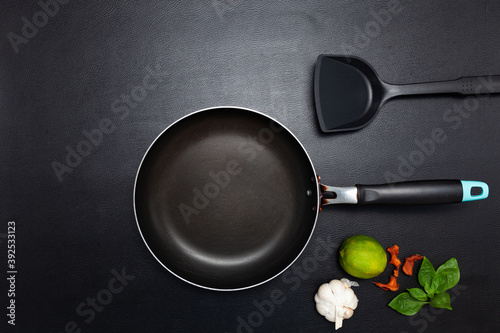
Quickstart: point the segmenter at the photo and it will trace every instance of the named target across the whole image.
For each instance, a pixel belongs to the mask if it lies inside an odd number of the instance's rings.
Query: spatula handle
[[[388,85],[388,95],[392,97],[404,95],[439,94],[456,93],[466,95],[480,95],[496,93],[500,93],[500,75],[494,76],[485,76],[465,77],[454,80],[448,81],[431,82],[423,83],[400,85]]]

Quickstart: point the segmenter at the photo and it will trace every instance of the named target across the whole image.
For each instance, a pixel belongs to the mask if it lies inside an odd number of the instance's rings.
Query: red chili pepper
[[[423,256],[417,254],[406,258],[402,269],[404,273],[410,276],[412,276],[413,272],[413,268],[416,261],[423,259]]]
[[[389,263],[394,265],[398,269],[401,263],[397,256],[399,255],[399,246],[397,245],[393,245],[393,246],[388,248],[387,251],[391,254],[391,258],[389,262]]]
[[[399,246],[397,245],[392,245],[394,246],[388,248],[387,251],[390,253],[391,257],[389,264],[391,264],[395,266],[394,273],[392,274],[396,277],[400,276],[399,275],[399,268],[401,264],[401,262],[398,258],[397,256],[399,255]]]
[[[399,286],[397,282],[397,278],[395,276],[391,276],[390,279],[389,283],[385,284],[374,282],[373,283],[379,287],[385,290],[397,291],[399,288]]]
[[[397,278],[399,275],[399,268],[401,264],[401,262],[398,258],[399,252],[399,246],[398,245],[394,245],[386,250],[390,253],[391,257],[389,264],[391,264],[395,266],[395,268],[393,272],[393,276],[390,277],[390,279],[389,283],[385,284],[374,282],[373,283],[379,287],[385,290],[397,291],[399,288],[399,286],[397,282]]]

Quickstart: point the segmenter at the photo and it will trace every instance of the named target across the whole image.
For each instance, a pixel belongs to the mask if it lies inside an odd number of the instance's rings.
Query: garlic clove
[[[352,310],[354,309],[348,308],[344,308],[343,318],[346,319],[348,319],[352,317],[354,311]]]
[[[343,318],[341,312],[340,308],[339,311],[336,311],[335,326],[335,330],[337,330],[342,327]]]

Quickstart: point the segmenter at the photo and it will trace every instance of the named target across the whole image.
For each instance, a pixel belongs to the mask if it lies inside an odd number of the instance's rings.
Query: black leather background
[[[319,285],[332,279],[346,277],[337,262],[336,250],[344,238],[356,234],[371,235],[385,247],[398,243],[402,257],[417,253],[427,256],[436,267],[455,256],[462,272],[459,285],[451,291],[453,311],[425,311],[410,319],[386,307],[396,294],[376,288],[368,279],[355,289],[360,302],[352,318],[344,322],[343,332],[491,332],[498,331],[500,314],[499,226],[500,152],[500,95],[482,99],[442,96],[394,100],[385,105],[370,126],[357,132],[323,135],[317,123],[312,96],[312,78],[316,57],[322,53],[357,55],[369,61],[383,79],[394,84],[453,79],[462,76],[500,74],[500,4],[496,1],[337,1],[262,0],[158,1],[73,1],[50,8],[53,16],[38,14],[42,7],[35,1],[5,1],[0,6],[0,234],[0,313],[2,332],[218,332],[332,332],[335,326],[317,314],[313,298]],[[200,109],[219,105],[236,105],[261,111],[284,123],[302,141],[323,181],[329,185],[348,186],[357,183],[382,183],[396,174],[407,180],[445,178],[487,181],[491,195],[485,201],[453,205],[408,207],[324,207],[309,245],[294,265],[282,275],[261,286],[238,292],[216,292],[193,287],[170,274],[150,255],[136,227],[132,198],[134,179],[143,154],[158,134],[176,119]],[[7,221],[16,221],[16,327],[7,324]],[[399,166],[419,149],[416,142],[430,139],[434,129],[441,129],[447,137],[415,168],[404,170]],[[52,165],[54,161],[66,165],[67,146],[76,150],[78,145],[89,153],[58,179]],[[25,28],[28,36],[15,52],[8,36],[22,35],[25,18],[32,22],[34,14],[42,26],[36,31]],[[417,278],[400,275],[401,290],[418,286]],[[106,304],[93,310],[88,303],[97,297]],[[86,133],[94,133],[95,145],[85,147]],[[272,293],[283,293],[277,305],[269,306]],[[391,266],[375,281],[388,281]],[[129,277],[121,283],[114,276],[124,273]],[[99,127],[110,133],[95,134]],[[446,111],[455,107],[465,112]]]

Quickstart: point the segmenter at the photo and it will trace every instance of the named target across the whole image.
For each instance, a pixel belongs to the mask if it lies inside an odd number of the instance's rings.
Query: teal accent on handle
[[[463,192],[463,197],[462,202],[479,200],[487,198],[489,194],[489,188],[487,184],[483,182],[475,181],[463,181],[462,179],[461,184],[462,182]],[[472,189],[477,187],[482,189],[482,193],[481,193],[477,195],[471,195]]]

